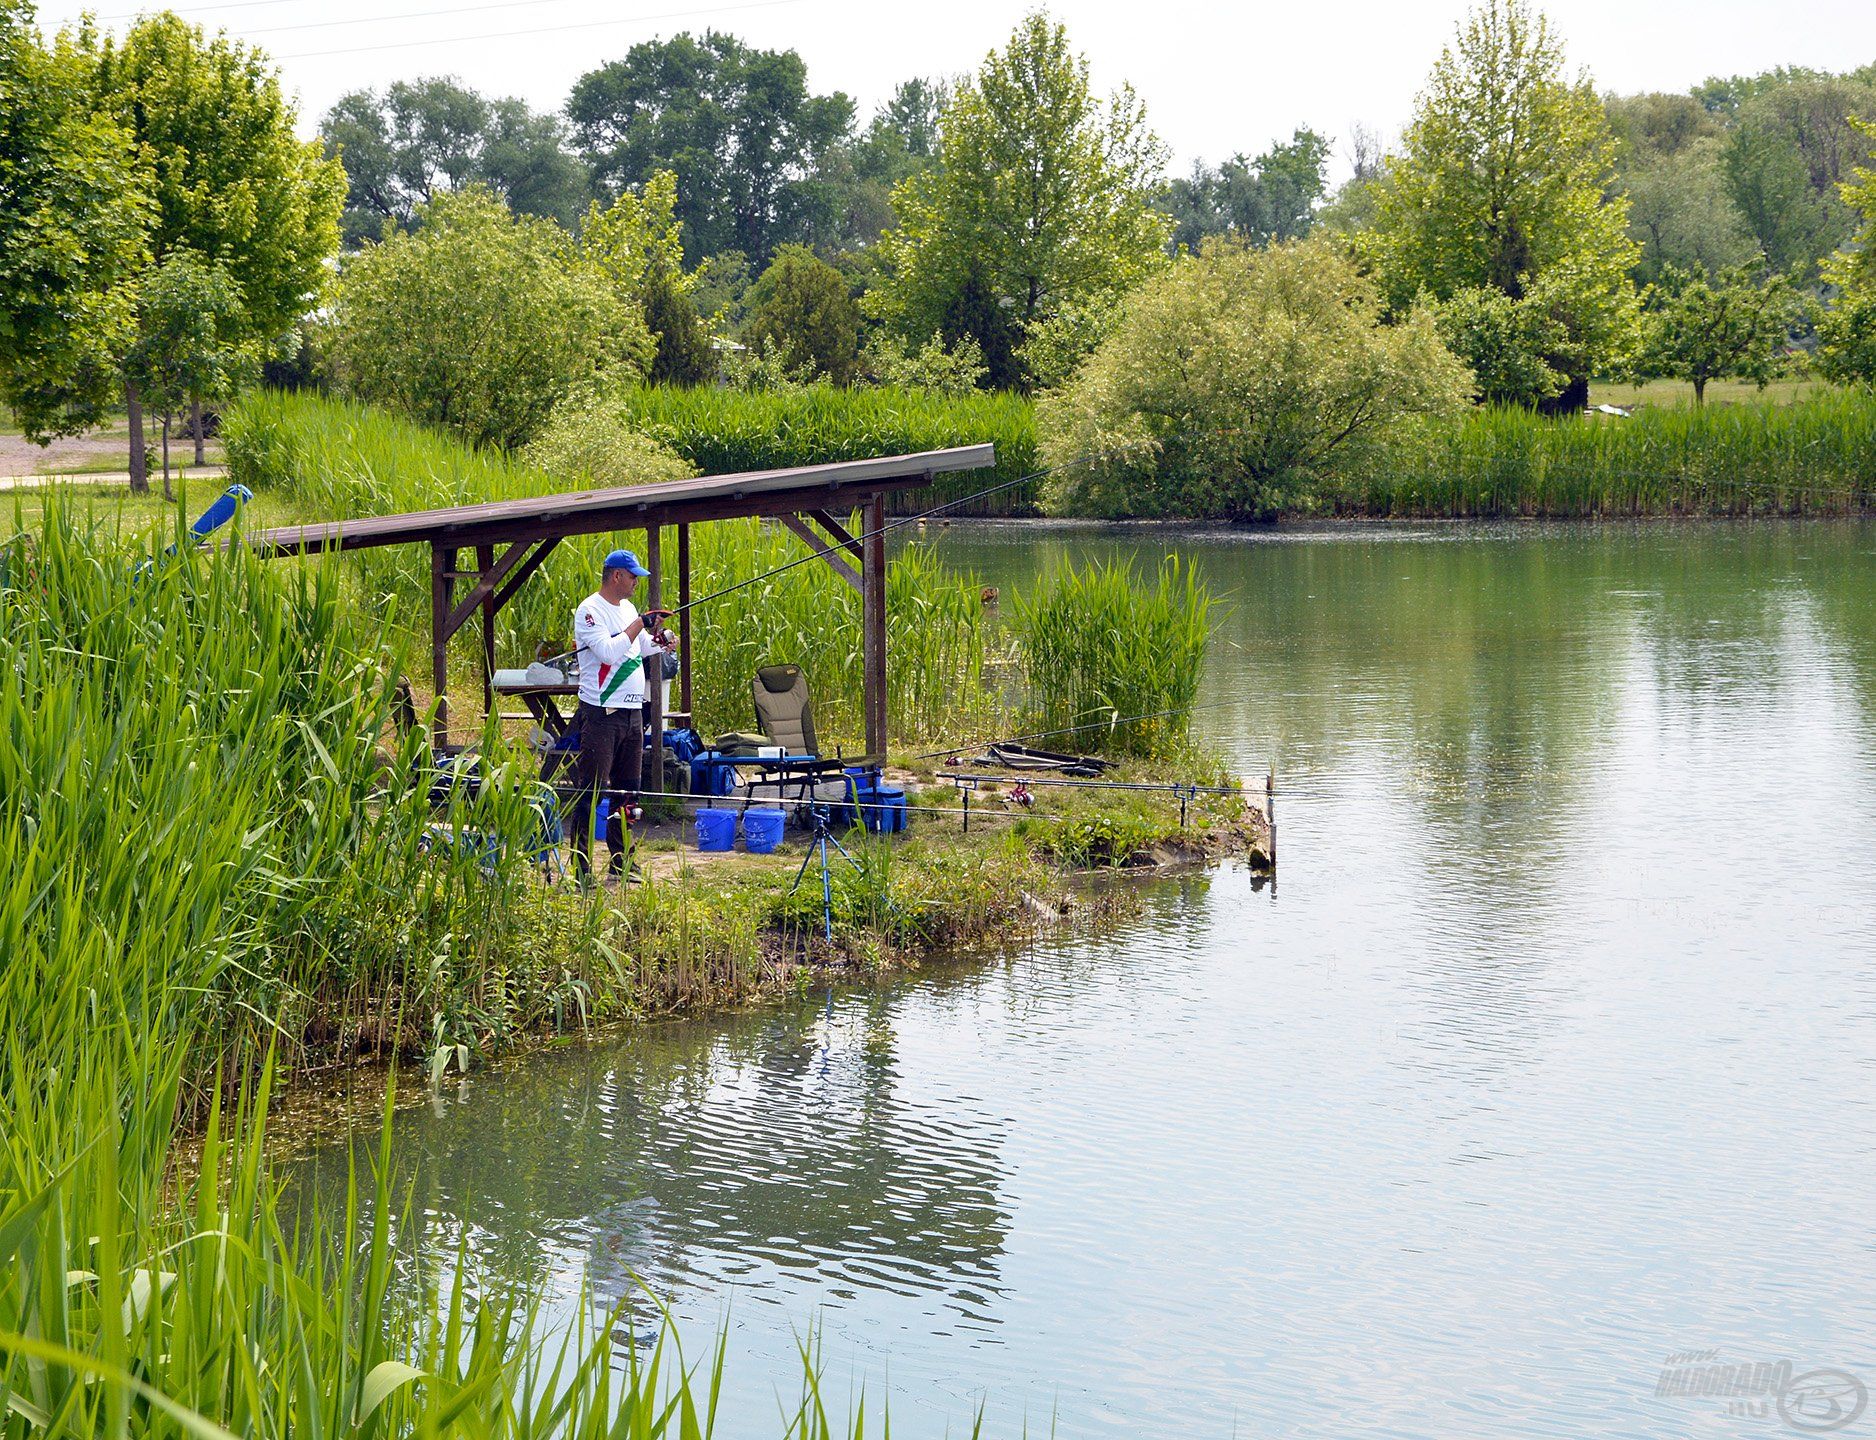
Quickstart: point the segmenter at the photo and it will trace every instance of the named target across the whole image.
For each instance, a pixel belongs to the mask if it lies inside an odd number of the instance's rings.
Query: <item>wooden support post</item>
[[[655,652],[645,660],[647,691],[647,714],[651,737],[651,750],[646,762],[643,790],[649,793],[663,793],[663,737],[662,658]],[[661,527],[653,522],[646,530],[646,564],[649,574],[646,584],[646,609],[658,609],[662,604],[662,578]]]
[[[493,587],[496,568],[496,552],[493,544],[477,545],[479,573],[477,589],[481,594],[480,602],[482,633],[484,708],[484,720],[493,711],[492,679],[494,667],[495,611]]]
[[[695,722],[692,700],[693,693],[690,602],[691,586],[690,525],[686,523],[677,525],[678,600],[679,612],[680,709]]]
[[[867,753],[883,763],[886,757],[888,724],[887,693],[885,499],[883,494],[874,494],[867,503],[862,574],[865,733]]]
[[[447,647],[449,632],[448,624],[452,605],[457,549],[432,543],[432,677],[435,700],[433,715],[433,740],[439,749],[448,745],[449,737]]]

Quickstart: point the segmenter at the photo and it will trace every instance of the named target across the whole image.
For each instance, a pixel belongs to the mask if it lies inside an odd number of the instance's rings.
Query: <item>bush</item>
[[[1154,579],[1143,582],[1130,563],[1064,567],[1043,580],[1032,593],[1015,597],[1014,611],[1024,673],[1033,710],[1027,728],[1054,736],[1044,747],[1146,756],[1171,754],[1184,742],[1203,667],[1213,601],[1208,587],[1189,565],[1169,556]]]
[[[359,398],[390,407],[413,419],[453,430],[472,444],[514,449],[532,439],[559,401],[595,376],[619,370],[643,376],[656,346],[639,313],[621,301],[595,269],[575,255],[565,234],[552,221],[513,217],[500,201],[478,189],[441,196],[423,210],[416,232],[390,236],[346,262],[331,334],[331,353],[345,388]]]
[[[1052,469],[1044,501],[1056,513],[1106,516],[1260,517],[1307,502],[1312,488],[1412,416],[1453,412],[1464,405],[1471,376],[1436,338],[1430,317],[1419,311],[1397,326],[1380,324],[1380,295],[1353,263],[1324,244],[1307,242],[1257,251],[1221,244],[1149,281],[1125,300],[1118,322],[1080,373],[1037,407],[1043,456]]]

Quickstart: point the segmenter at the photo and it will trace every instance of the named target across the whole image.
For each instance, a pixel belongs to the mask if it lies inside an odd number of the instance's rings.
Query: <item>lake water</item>
[[[1275,887],[1232,869],[1147,887],[1145,914],[1120,932],[715,1022],[660,1025],[468,1081],[400,1121],[399,1146],[436,1245],[466,1230],[484,1263],[570,1298],[585,1273],[603,1297],[643,1284],[670,1302],[698,1358],[728,1325],[727,1436],[772,1436],[798,1392],[797,1341],[815,1330],[833,1398],[890,1402],[895,1436],[967,1435],[979,1407],[995,1436],[1746,1436],[1800,1433],[1756,1401],[1656,1395],[1664,1364],[1683,1351],[1876,1376],[1876,525],[1367,528],[1248,536],[1151,535],[955,526],[932,539],[1007,590],[1065,556],[1188,554],[1228,603],[1194,724],[1249,775],[1277,765],[1282,868]],[[1788,1395],[1791,1419],[1817,1426],[1855,1386],[1830,1377]]]

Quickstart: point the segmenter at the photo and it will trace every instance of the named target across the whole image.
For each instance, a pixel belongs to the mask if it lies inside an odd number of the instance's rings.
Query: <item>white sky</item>
[[[269,49],[302,102],[302,129],[310,134],[327,107],[345,90],[423,75],[452,74],[485,93],[519,95],[537,109],[557,109],[577,76],[647,38],[715,26],[766,48],[794,47],[805,57],[815,91],[844,90],[858,100],[862,118],[907,75],[965,72],[1005,38],[1027,6],[1017,0],[741,0],[248,0],[218,5],[181,0],[175,8],[206,27],[222,26]],[[1203,3],[1199,0],[1056,0],[1051,8],[1092,63],[1099,88],[1131,81],[1181,170],[1193,159],[1256,151],[1304,123],[1345,141],[1352,123],[1366,123],[1390,140],[1407,118],[1415,91],[1467,6],[1463,0],[1346,0],[1341,3]],[[1863,0],[1555,0],[1546,7],[1565,38],[1572,64],[1588,67],[1600,89],[1678,91],[1712,74],[1749,73],[1781,64],[1843,70],[1876,60],[1876,2]],[[41,0],[40,21],[49,30],[78,16],[80,0]],[[93,0],[93,8],[115,29],[137,0]]]

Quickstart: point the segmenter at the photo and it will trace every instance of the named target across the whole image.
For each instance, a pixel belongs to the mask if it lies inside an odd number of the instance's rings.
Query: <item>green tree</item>
[[[555,407],[540,434],[524,450],[526,460],[572,488],[612,488],[680,480],[696,475],[696,468],[670,448],[637,429],[630,405],[616,392],[584,388],[571,394]]]
[[[713,371],[709,337],[690,295],[694,278],[684,273],[675,176],[667,170],[653,175],[639,190],[626,190],[605,210],[593,203],[581,232],[581,251],[624,303],[637,309],[656,345],[649,376],[659,383],[695,384],[709,379]]]
[[[513,448],[532,440],[556,405],[599,375],[644,376],[656,347],[641,318],[551,220],[515,216],[494,195],[474,187],[440,196],[420,211],[417,228],[366,248],[345,263],[332,329],[332,358],[345,387],[361,398],[391,406],[418,420],[454,429],[472,442]]]
[[[1377,199],[1374,227],[1361,238],[1398,310],[1424,292],[1441,301],[1468,287],[1489,286],[1518,301],[1553,269],[1567,270],[1568,283],[1552,287],[1551,307],[1567,329],[1570,344],[1549,362],[1566,380],[1560,394],[1546,402],[1557,409],[1581,408],[1591,371],[1618,361],[1633,334],[1634,295],[1628,276],[1637,248],[1627,234],[1628,206],[1623,196],[1606,196],[1617,148],[1603,107],[1588,78],[1566,75],[1563,52],[1545,20],[1520,0],[1491,0],[1461,25],[1455,44],[1443,51],[1419,100],[1400,155],[1390,159]]]
[[[783,246],[757,282],[749,297],[752,308],[743,338],[774,350],[790,370],[812,374],[845,387],[856,378],[862,317],[841,273],[802,246]]]
[[[277,74],[259,51],[220,35],[208,40],[200,29],[166,13],[138,20],[120,40],[86,34],[99,104],[138,144],[150,163],[156,212],[147,240],[156,263],[185,248],[220,265],[237,291],[248,342],[276,345],[316,303],[327,281],[326,262],[336,248],[346,180],[340,165],[323,157],[319,144],[297,139],[294,108],[283,95]],[[147,490],[140,395],[135,379],[125,376],[125,397],[129,412],[132,487]]]
[[[203,401],[229,396],[258,373],[260,356],[237,288],[224,266],[179,248],[147,273],[138,287],[138,334],[122,365],[144,401],[160,415],[164,498],[172,501],[170,439],[177,411],[189,408],[199,415]]]
[[[898,184],[938,165],[941,115],[950,95],[950,86],[943,80],[916,78],[899,83],[890,99],[877,110],[865,130],[849,142],[832,148],[817,168],[817,178],[831,188],[832,227],[825,239],[828,246],[849,249],[871,247],[892,223],[891,193]]]
[[[1252,160],[1238,153],[1215,168],[1196,163],[1189,177],[1169,181],[1157,198],[1158,205],[1173,219],[1173,245],[1195,250],[1209,236],[1231,234],[1256,244],[1300,238],[1309,232],[1326,189],[1330,139],[1303,127],[1287,142],[1279,142]]]
[[[1471,286],[1454,293],[1434,308],[1437,331],[1450,350],[1469,367],[1474,380],[1473,398],[1480,403],[1532,407],[1561,390],[1563,378],[1548,360],[1565,339],[1544,306],[1528,296],[1517,300],[1490,286]]]
[[[1043,457],[1053,467],[1044,500],[1057,513],[1115,516],[1256,517],[1310,499],[1312,485],[1332,476],[1343,462],[1411,416],[1448,413],[1463,408],[1473,381],[1441,342],[1424,307],[1389,325],[1376,287],[1344,253],[1317,241],[1256,250],[1219,241],[1140,286],[1123,301],[1116,325],[1071,382],[1039,400],[1038,421]]]
[[[1799,311],[1798,296],[1784,276],[1757,277],[1750,267],[1736,265],[1712,277],[1670,266],[1645,297],[1638,373],[1643,376],[1682,379],[1693,383],[1696,405],[1704,404],[1704,390],[1711,379],[1731,377],[1755,380],[1762,386],[1773,377]]]
[[[661,170],[676,173],[685,251],[692,261],[728,249],[738,249],[760,266],[781,243],[810,239],[829,223],[831,192],[816,176],[826,154],[848,136],[854,105],[845,94],[812,95],[800,54],[751,48],[733,36],[709,30],[701,38],[686,33],[633,46],[625,58],[586,73],[575,83],[567,107],[577,143],[599,182],[615,194],[644,183]]]
[[[1841,188],[1841,198],[1860,223],[1855,235],[1826,261],[1822,277],[1837,292],[1819,322],[1818,362],[1820,370],[1829,378],[1842,382],[1876,383],[1876,118],[1856,120],[1854,129],[1862,138],[1865,153]]]
[[[865,298],[871,312],[913,343],[940,332],[949,343],[967,336],[978,342],[993,386],[1025,385],[1036,377],[1020,352],[1035,330],[1060,316],[1105,312],[1131,285],[1162,266],[1169,221],[1151,205],[1166,155],[1132,91],[1124,88],[1102,103],[1092,94],[1086,61],[1071,51],[1065,28],[1038,11],[1024,18],[1005,48],[988,56],[974,77],[959,86],[942,116],[941,165],[908,179],[893,192],[897,227],[881,237],[890,276]]]
[[[20,0],[0,0],[0,397],[13,411],[25,434],[39,441],[94,426],[117,391],[117,361],[136,328],[132,278],[147,258],[145,235],[150,206],[128,133],[107,116],[91,113],[87,66],[69,44],[46,47],[31,23],[32,10]]]
[[[518,213],[550,217],[570,226],[576,222],[592,196],[586,166],[570,151],[565,123],[557,116],[536,114],[515,98],[491,100],[447,77],[393,83],[381,93],[366,88],[343,95],[321,122],[320,133],[328,153],[343,162],[349,186],[341,225],[344,242],[352,247],[379,236],[387,223],[408,230],[419,207],[444,191],[480,182],[505,199]]]
[[[1860,79],[1799,72],[1773,72],[1740,103],[1727,138],[1723,162],[1730,193],[1756,245],[1774,269],[1808,282],[1822,258],[1849,238],[1855,222],[1840,193],[1863,152],[1851,116],[1876,114],[1876,87]]]

